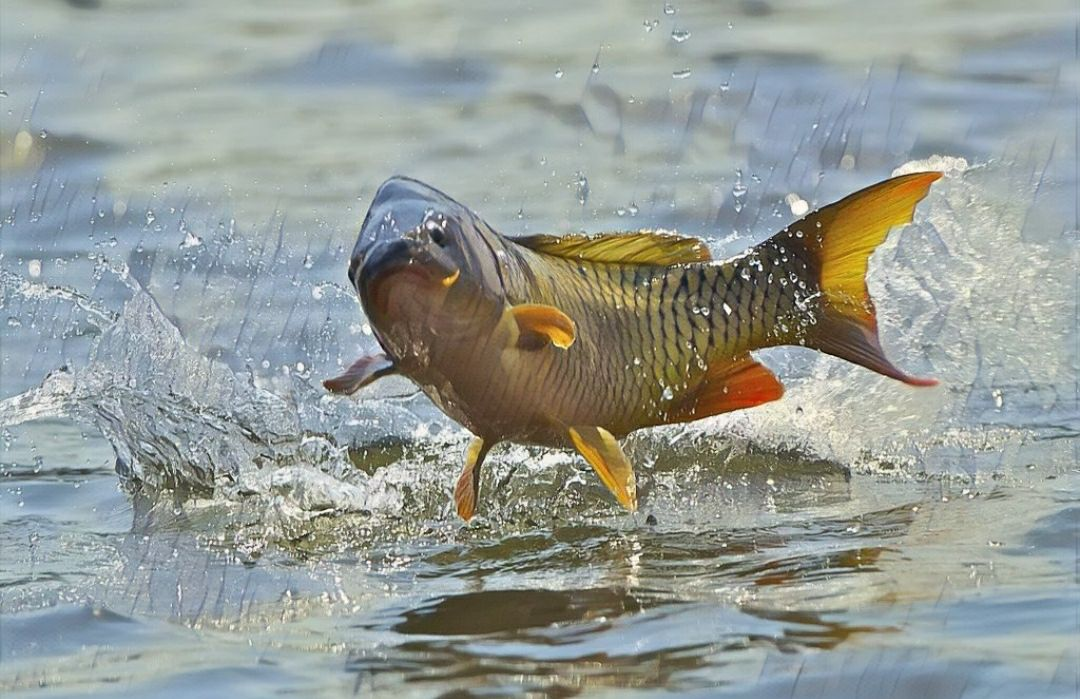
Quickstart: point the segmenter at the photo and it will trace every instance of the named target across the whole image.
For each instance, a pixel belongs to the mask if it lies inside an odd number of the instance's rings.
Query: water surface
[[[200,8],[105,2],[7,2],[0,9],[0,166],[0,686],[6,694],[338,694],[536,696],[685,693],[706,696],[1076,696],[1080,674],[1080,396],[1078,392],[1077,9],[1067,2],[922,3],[899,12],[895,3],[631,3],[624,7],[329,3],[292,8],[245,1]],[[642,512],[627,516],[572,453],[505,446],[490,456],[481,515],[466,527],[454,517],[450,493],[468,437],[402,380],[380,382],[352,401],[326,397],[317,382],[376,344],[345,279],[346,256],[373,191],[391,173],[418,176],[470,205],[506,234],[665,227],[705,238],[717,256],[739,253],[811,208],[890,175],[922,168],[945,171],[911,225],[874,255],[870,278],[887,351],[905,370],[942,379],[939,388],[916,391],[837,360],[790,348],[761,353],[789,387],[785,399],[758,409],[633,435],[626,446],[641,478]]]

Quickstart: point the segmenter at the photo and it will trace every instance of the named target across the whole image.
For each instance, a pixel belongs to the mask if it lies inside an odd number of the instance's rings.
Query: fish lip
[[[378,307],[382,283],[392,278],[406,278],[416,285],[419,292],[428,293],[448,290],[460,276],[462,270],[450,260],[441,259],[413,241],[401,239],[377,243],[371,247],[357,266],[353,279],[354,286],[364,302],[373,301]]]

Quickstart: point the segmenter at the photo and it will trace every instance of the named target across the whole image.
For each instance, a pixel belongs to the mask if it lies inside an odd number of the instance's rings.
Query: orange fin
[[[735,410],[752,407],[779,399],[784,394],[784,387],[773,373],[746,353],[727,362],[717,362],[711,365],[697,388],[689,393],[668,412],[666,423],[691,421]]]
[[[385,355],[380,353],[374,355],[364,356],[355,361],[343,374],[323,381],[324,388],[333,393],[344,394],[352,394],[381,377],[396,373],[396,368],[393,362]]]
[[[637,511],[637,500],[636,481],[633,469],[614,436],[604,428],[593,426],[577,426],[569,428],[569,435],[576,448],[594,469],[604,484],[611,491],[622,506],[632,512]]]
[[[896,367],[885,357],[878,338],[875,309],[865,281],[870,255],[885,239],[892,228],[912,221],[915,207],[927,194],[932,183],[943,175],[939,172],[922,172],[899,176],[871,186],[810,214],[770,239],[795,249],[804,248],[818,279],[807,279],[821,290],[822,299],[817,322],[806,335],[806,345],[860,365],[882,374],[916,386],[936,385],[937,380],[912,377]]]
[[[454,499],[457,512],[463,520],[468,521],[473,517],[479,497],[481,468],[485,457],[490,447],[482,438],[476,437],[469,445],[466,451],[465,464],[457,482],[454,493]]]
[[[524,349],[539,349],[550,344],[561,349],[567,349],[574,343],[576,336],[576,326],[573,320],[560,310],[551,306],[538,304],[522,304],[510,308],[520,332],[518,346]]]
[[[562,236],[536,235],[512,239],[515,243],[541,253],[570,259],[606,263],[633,264],[646,264],[662,266],[711,261],[711,254],[704,242],[698,239],[660,231],[640,231],[632,233],[574,234]]]

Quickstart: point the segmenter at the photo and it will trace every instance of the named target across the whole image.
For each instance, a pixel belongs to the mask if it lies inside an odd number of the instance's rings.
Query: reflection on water
[[[286,9],[236,1],[206,12],[138,3],[4,3],[0,23],[0,690],[169,696],[197,693],[567,696],[629,689],[734,696],[1076,696],[1080,427],[1076,314],[1075,11],[1068,3],[941,3],[901,22],[881,3],[818,9],[771,1],[614,8],[329,4]],[[738,253],[803,212],[899,170],[945,170],[911,226],[876,253],[869,277],[889,354],[905,367],[943,379],[942,388],[916,392],[797,348],[762,353],[789,387],[784,400],[750,411],[632,436],[625,446],[639,469],[642,512],[625,516],[585,465],[570,454],[509,446],[491,454],[484,511],[467,527],[455,520],[449,495],[467,439],[404,380],[386,380],[351,401],[325,397],[317,382],[375,343],[345,279],[345,258],[374,187],[394,172],[430,179],[507,233],[666,227],[705,237],[717,255]]]

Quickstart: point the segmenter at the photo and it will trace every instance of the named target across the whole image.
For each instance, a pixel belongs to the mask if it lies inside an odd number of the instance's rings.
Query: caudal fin
[[[816,285],[821,294],[816,323],[806,328],[806,345],[915,386],[934,386],[937,380],[910,376],[896,367],[885,357],[878,338],[875,310],[865,281],[869,256],[885,239],[891,228],[911,222],[915,207],[927,194],[931,184],[942,176],[940,172],[924,172],[899,176],[871,186],[814,212],[790,226],[772,239],[796,250],[804,251],[809,274],[817,274]]]

